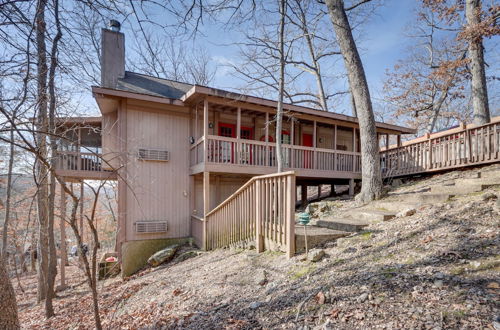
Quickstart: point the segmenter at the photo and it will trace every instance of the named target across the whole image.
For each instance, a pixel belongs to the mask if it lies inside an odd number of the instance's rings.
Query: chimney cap
[[[119,32],[121,27],[121,25],[119,21],[112,19],[111,19],[108,24],[108,25],[110,29],[111,30],[115,32]]]

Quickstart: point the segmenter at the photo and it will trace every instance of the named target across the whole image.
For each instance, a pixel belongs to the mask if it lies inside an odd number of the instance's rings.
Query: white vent
[[[135,232],[138,233],[162,233],[167,231],[167,222],[163,221],[143,221],[139,222],[135,222]]]
[[[165,150],[153,149],[146,149],[140,148],[138,151],[138,157],[140,160],[161,161],[169,161],[170,159],[170,154],[169,152]]]

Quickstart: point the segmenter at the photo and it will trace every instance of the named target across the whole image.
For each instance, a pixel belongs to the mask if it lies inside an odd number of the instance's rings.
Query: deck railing
[[[57,169],[67,171],[102,171],[102,159],[100,154],[87,152],[77,152],[61,151],[57,153]]]
[[[480,164],[500,161],[500,117],[496,117],[491,123],[479,126],[470,125],[469,128],[464,124],[457,128],[425,136],[425,137],[406,142],[405,144],[399,147],[394,147],[381,151],[381,164],[383,176],[388,177],[442,170],[452,168],[456,168],[466,166],[472,164]]]
[[[192,220],[193,229],[199,232],[200,222],[203,227],[203,247],[208,250],[225,247],[238,242],[248,240],[255,240],[258,252],[262,252],[266,248],[276,247],[286,251],[289,258],[295,253],[295,221],[294,217],[295,199],[295,172],[284,172],[275,174],[254,177],[218,206],[207,214],[203,220],[198,218]]]
[[[240,139],[209,135],[206,142],[206,153],[203,152],[203,138],[199,139],[191,148],[191,166],[202,163],[237,165],[271,167],[277,167],[276,150],[276,143]],[[287,144],[282,144],[284,168],[289,169],[304,169],[347,172],[360,172],[360,153],[355,152],[299,146]]]

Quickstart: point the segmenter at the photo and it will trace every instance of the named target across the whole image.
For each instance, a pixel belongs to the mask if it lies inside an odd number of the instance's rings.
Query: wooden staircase
[[[204,249],[209,250],[226,247],[243,241],[254,240],[258,252],[278,249],[285,252],[289,258],[295,254],[295,196],[296,188],[294,171],[280,173],[253,177],[245,184],[223,202],[207,214],[204,219],[199,218],[202,228],[202,244]]]

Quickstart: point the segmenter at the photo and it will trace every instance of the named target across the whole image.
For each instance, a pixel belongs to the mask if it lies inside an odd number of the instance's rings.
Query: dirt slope
[[[101,296],[102,317],[106,328],[148,328],[233,329],[256,328],[361,329],[372,328],[397,329],[494,328],[499,317],[500,269],[500,203],[496,197],[500,194],[497,187],[482,192],[456,197],[449,201],[419,208],[416,214],[370,225],[365,232],[342,239],[325,247],[326,257],[317,264],[302,260],[302,255],[287,261],[283,254],[269,252],[261,254],[245,250],[222,250],[206,253],[185,261],[145,271],[126,281],[115,279],[102,283]],[[92,328],[91,298],[83,285],[61,292],[56,304],[56,317],[49,321],[43,321],[42,307],[34,304],[36,286],[32,275],[24,280],[28,283],[25,294],[18,292],[22,323],[25,328],[64,328],[83,329]],[[402,186],[399,191],[417,190],[435,183],[443,182],[464,172],[457,172],[437,176]],[[71,273],[71,283],[82,282],[77,271]]]

